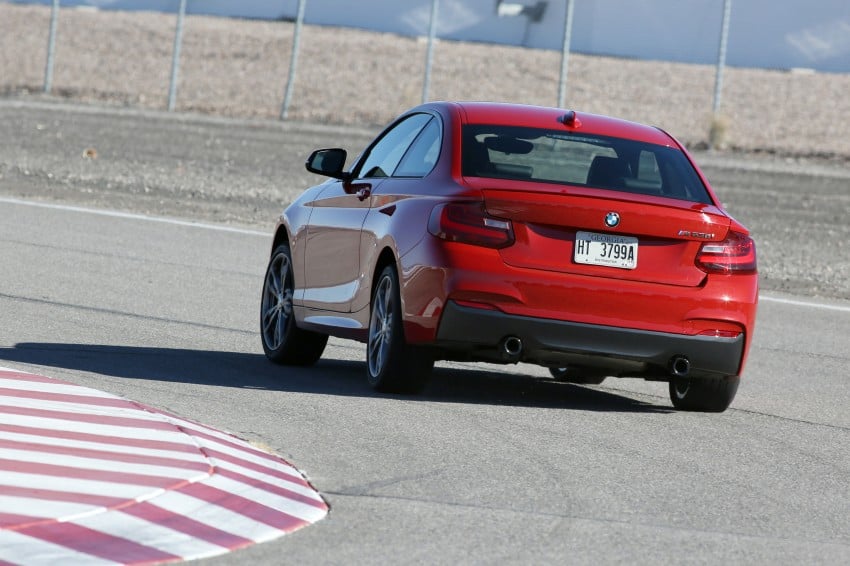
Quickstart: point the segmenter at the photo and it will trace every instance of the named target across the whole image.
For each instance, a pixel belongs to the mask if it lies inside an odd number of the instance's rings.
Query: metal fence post
[[[426,58],[425,74],[423,83],[422,102],[423,104],[428,101],[429,95],[431,76],[431,72],[433,63],[434,45],[436,38],[436,34],[439,4],[439,0],[432,0],[431,12],[429,28],[428,44]]]
[[[716,115],[719,111],[721,103],[721,97],[723,82],[723,75],[726,58],[727,47],[732,0],[724,0],[723,14],[720,39],[718,51],[718,58],[716,72],[713,106],[713,113]]]
[[[182,42],[183,31],[187,0],[180,0],[179,11],[178,11],[174,42],[170,85],[168,99],[168,111],[173,111],[175,107],[180,53]]]
[[[289,107],[292,99],[296,74],[297,61],[300,47],[300,36],[303,23],[306,6],[306,0],[299,0],[295,25],[289,71],[282,108],[281,107],[280,119],[285,121],[288,117]]]
[[[58,19],[60,4],[60,0],[53,0],[49,28],[48,48],[43,89],[44,93],[50,93],[52,87],[53,71],[55,51],[55,41]]]
[[[558,98],[558,107],[563,108],[565,105],[567,78],[572,29],[573,25],[573,16],[574,0],[567,0],[565,18],[563,38],[562,61],[559,81]]]

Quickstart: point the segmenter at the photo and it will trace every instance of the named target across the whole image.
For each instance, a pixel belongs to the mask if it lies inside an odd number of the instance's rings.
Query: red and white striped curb
[[[0,368],[0,564],[52,565],[151,564],[209,557],[276,538],[322,519],[329,512],[325,502],[299,471],[280,458],[226,433],[103,392],[36,375]]]

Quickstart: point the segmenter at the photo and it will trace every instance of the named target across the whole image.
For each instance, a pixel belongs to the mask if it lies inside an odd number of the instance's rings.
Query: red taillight
[[[485,212],[483,204],[479,202],[465,203],[447,203],[436,206],[430,216],[428,229],[431,234],[445,240],[495,248],[501,248],[511,245],[514,239],[511,223],[509,220],[492,217]]]
[[[727,238],[720,242],[710,242],[702,245],[696,259],[697,266],[710,273],[722,273],[726,274],[737,273],[754,273],[757,269],[755,243],[749,236],[735,232],[730,232]]]

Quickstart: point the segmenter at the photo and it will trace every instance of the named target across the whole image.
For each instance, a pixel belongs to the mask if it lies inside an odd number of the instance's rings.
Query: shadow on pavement
[[[364,362],[332,359],[323,359],[309,368],[272,365],[262,354],[200,350],[98,345],[47,343],[20,343],[10,348],[0,348],[0,360],[61,368],[115,377],[171,382],[357,397],[395,397],[374,392],[366,383]],[[670,407],[653,405],[599,389],[555,382],[549,379],[513,373],[483,371],[477,368],[453,369],[437,367],[425,392],[417,396],[404,396],[405,399],[427,401],[618,412],[673,413]]]

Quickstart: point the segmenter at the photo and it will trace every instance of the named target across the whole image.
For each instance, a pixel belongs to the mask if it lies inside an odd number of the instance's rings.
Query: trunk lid
[[[731,221],[730,217],[717,206],[661,197],[632,194],[618,191],[539,183],[478,178],[466,180],[482,192],[487,212],[494,216],[511,220],[516,239],[515,244],[499,251],[505,264],[521,268],[536,269],[590,276],[682,286],[698,286],[707,275],[695,265],[695,259],[703,242],[721,241],[726,237]],[[594,244],[593,252],[588,255],[588,240],[603,241],[617,246],[610,247]],[[606,225],[606,216],[615,212],[619,220],[615,227]],[[615,267],[611,263],[629,264],[629,268]],[[613,255],[625,257],[624,261],[616,262]],[[610,262],[606,265],[593,264],[600,262]],[[581,253],[576,257],[576,247]]]

